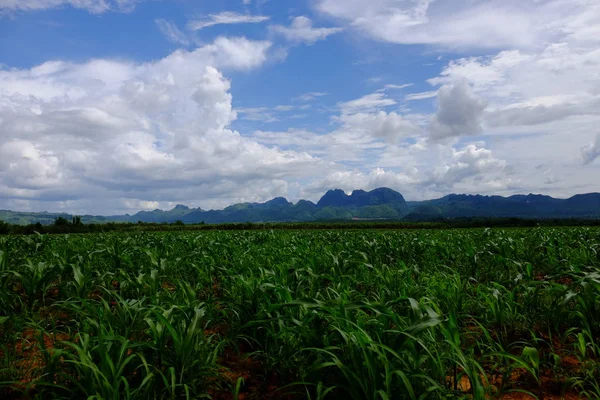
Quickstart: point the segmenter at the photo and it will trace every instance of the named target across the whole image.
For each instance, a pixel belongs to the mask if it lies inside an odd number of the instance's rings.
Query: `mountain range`
[[[576,195],[567,199],[560,199],[538,194],[514,195],[509,197],[453,194],[433,200],[407,202],[401,194],[389,188],[379,188],[371,191],[355,190],[349,195],[340,189],[328,190],[316,204],[306,200],[300,200],[295,204],[282,197],[277,197],[264,203],[240,203],[229,206],[221,210],[205,210],[179,205],[170,210],[141,211],[135,214],[106,216],[84,215],[81,220],[85,223],[126,222],[169,223],[179,221],[186,223],[277,222],[295,222],[325,220],[350,220],[354,219],[422,221],[475,217],[482,218],[506,218],[551,219],[573,218],[594,219],[600,218],[600,193],[593,193]],[[0,220],[14,224],[28,224],[33,223],[52,224],[59,217],[70,219],[71,214],[42,212],[38,213],[0,210]]]

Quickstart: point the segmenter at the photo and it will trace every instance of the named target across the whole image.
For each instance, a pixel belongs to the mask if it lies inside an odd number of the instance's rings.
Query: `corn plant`
[[[553,396],[600,399],[600,228],[537,228],[529,229],[380,230],[148,232],[70,235],[0,236],[0,397],[122,399],[228,398],[393,399],[501,398],[510,392],[522,392],[534,397]]]

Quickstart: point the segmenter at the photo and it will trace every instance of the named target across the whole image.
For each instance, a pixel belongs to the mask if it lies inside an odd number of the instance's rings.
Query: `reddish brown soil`
[[[20,334],[20,339],[16,344],[15,349],[17,360],[15,368],[18,372],[17,382],[14,386],[15,391],[21,391],[27,388],[31,389],[35,388],[35,380],[38,378],[39,372],[45,365],[41,343],[39,343],[40,336],[40,332],[31,329],[27,329]],[[64,333],[48,334],[44,333],[42,338],[43,342],[43,347],[52,353],[57,342],[69,340],[69,335]]]
[[[169,282],[166,281],[161,283],[161,288],[171,293],[172,293],[176,290],[176,286]]]

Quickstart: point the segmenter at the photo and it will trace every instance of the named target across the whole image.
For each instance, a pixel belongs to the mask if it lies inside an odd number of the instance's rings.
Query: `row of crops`
[[[417,231],[314,231],[188,232],[0,237],[0,398],[141,399],[211,398],[216,399],[315,399],[568,398],[600,399],[600,228],[538,228]]]

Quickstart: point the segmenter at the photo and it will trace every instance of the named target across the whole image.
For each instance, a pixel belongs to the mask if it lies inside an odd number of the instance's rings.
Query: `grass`
[[[534,228],[407,231],[259,231],[128,233],[15,236],[0,237],[0,398],[173,399],[177,398],[250,399],[375,399],[600,398],[600,228]]]

